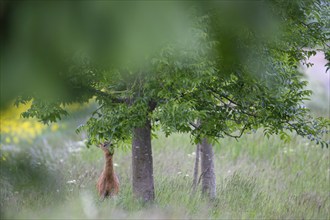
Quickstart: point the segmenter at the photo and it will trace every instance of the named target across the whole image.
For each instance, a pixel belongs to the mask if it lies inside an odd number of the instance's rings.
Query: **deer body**
[[[108,150],[104,144],[99,147],[103,150],[105,158],[105,165],[103,170],[97,182],[97,189],[101,198],[105,198],[110,196],[110,197],[115,195],[118,194],[119,190],[119,181],[114,171],[113,162],[113,154],[110,153],[109,148]]]

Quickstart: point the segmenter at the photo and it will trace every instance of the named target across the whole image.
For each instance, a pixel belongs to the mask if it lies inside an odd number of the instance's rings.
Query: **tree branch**
[[[199,125],[198,125],[192,122],[190,122],[188,123],[196,129],[197,129],[201,126]]]
[[[114,103],[127,103],[127,100],[129,99],[125,98],[121,98],[115,97],[110,94],[104,92],[96,89],[91,90],[96,94],[107,98],[108,99],[109,99]]]
[[[216,93],[216,91],[215,91],[211,88],[210,87],[211,92],[215,95],[215,98],[219,100],[221,102],[226,106],[232,109],[235,109],[240,111],[240,112],[249,116],[255,117],[259,117],[254,113],[247,112],[242,109],[238,109],[234,107],[236,106],[231,106],[223,101],[221,98],[225,98],[227,100],[231,103],[239,107],[244,108],[244,107],[231,99],[226,96],[225,95]],[[218,97],[219,96],[221,97]]]
[[[236,139],[236,140],[242,136],[247,127],[247,125],[244,125],[244,126],[239,135],[232,135],[226,132],[223,132],[224,134],[228,136]]]

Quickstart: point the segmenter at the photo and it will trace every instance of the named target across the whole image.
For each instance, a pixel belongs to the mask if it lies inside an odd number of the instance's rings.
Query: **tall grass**
[[[1,193],[1,218],[38,218],[42,219],[55,218],[116,218],[159,218],[163,219],[194,218],[203,219],[207,218],[272,219],[330,219],[330,209],[329,174],[330,170],[329,149],[322,148],[292,134],[291,143],[284,143],[276,136],[266,139],[261,132],[245,136],[238,141],[231,139],[222,139],[215,146],[215,166],[217,182],[217,197],[213,202],[203,197],[200,192],[193,193],[191,189],[193,171],[195,146],[191,144],[188,135],[175,134],[167,138],[160,133],[157,139],[153,139],[154,170],[156,201],[152,204],[144,204],[132,198],[131,179],[131,157],[129,148],[116,151],[114,159],[121,186],[120,193],[117,197],[100,202],[96,193],[95,184],[103,165],[103,154],[97,147],[86,148],[82,144],[83,134],[78,135],[74,133],[75,122],[83,120],[83,114],[67,121],[56,131],[48,131],[36,139],[32,144],[21,142],[17,144],[1,148],[1,154],[6,154],[6,160],[1,160],[1,177],[0,181]]]

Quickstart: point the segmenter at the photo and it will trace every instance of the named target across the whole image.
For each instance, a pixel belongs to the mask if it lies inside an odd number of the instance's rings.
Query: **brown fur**
[[[97,189],[99,193],[99,196],[104,199],[104,198],[113,196],[119,193],[119,182],[117,177],[114,171],[113,164],[113,154],[111,154],[109,150],[106,146],[108,144],[101,144],[100,147],[103,151],[105,156],[105,165],[103,170],[97,182]]]

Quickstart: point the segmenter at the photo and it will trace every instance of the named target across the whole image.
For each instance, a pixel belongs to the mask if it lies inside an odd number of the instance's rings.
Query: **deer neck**
[[[109,177],[113,177],[114,173],[113,164],[112,154],[111,156],[110,153],[105,153],[105,164],[104,171],[105,175],[107,175]]]

